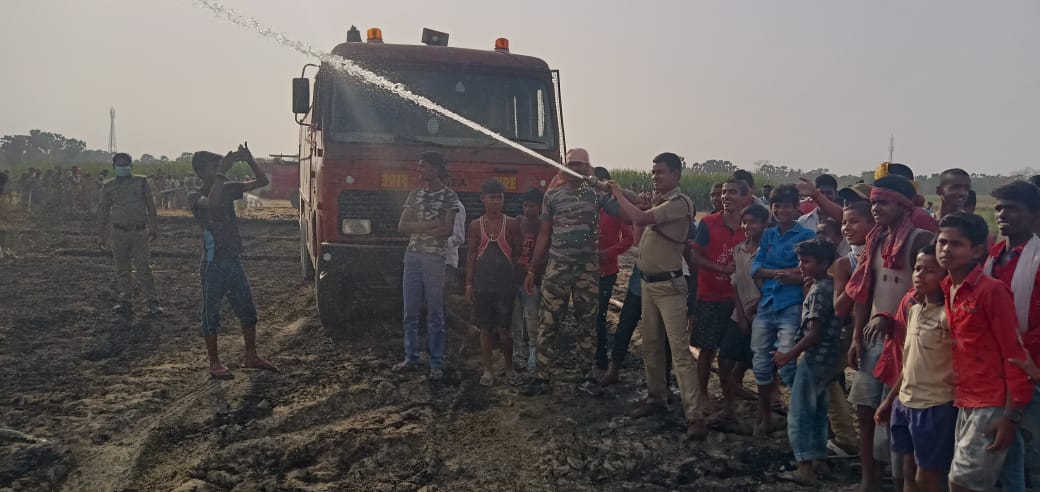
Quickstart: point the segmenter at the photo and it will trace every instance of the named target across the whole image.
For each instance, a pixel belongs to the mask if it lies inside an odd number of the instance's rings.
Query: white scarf
[[[1035,233],[1025,245],[1016,265],[1011,284],[1019,327],[1019,333],[1025,333],[1028,326],[1030,306],[1036,274],[1040,265],[1040,238]],[[985,273],[992,275],[995,258],[991,257],[986,260],[984,268]],[[1005,251],[1009,246],[1005,243]]]

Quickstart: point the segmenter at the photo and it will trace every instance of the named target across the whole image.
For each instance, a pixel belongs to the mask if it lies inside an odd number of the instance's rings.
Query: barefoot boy
[[[268,185],[268,178],[256,162],[248,148],[240,146],[238,150],[224,156],[204,151],[196,152],[192,159],[193,170],[202,181],[200,191],[189,196],[189,207],[199,225],[203,228],[204,252],[200,267],[202,286],[202,331],[207,347],[211,377],[218,379],[229,379],[234,376],[220,361],[217,348],[217,333],[219,329],[221,304],[226,296],[240,322],[245,343],[245,368],[275,370],[272,365],[257,355],[255,340],[257,314],[248,279],[240,260],[242,248],[234,202],[242,198],[244,193]],[[237,161],[246,161],[256,178],[243,183],[228,183],[226,174]]]
[[[795,371],[788,422],[788,433],[791,446],[799,467],[789,478],[806,486],[816,482],[817,474],[825,472],[827,451],[828,395],[827,388],[833,380],[837,360],[841,357],[840,348],[841,324],[834,312],[834,282],[826,273],[835,258],[835,248],[829,241],[813,239],[799,243],[795,248],[801,275],[810,286],[801,307],[801,323],[795,345],[788,351],[776,351],[772,360],[779,369],[793,364]]]
[[[492,346],[494,342],[494,331],[498,332],[501,352],[504,358],[506,379],[513,383],[518,382],[518,376],[513,367],[513,341],[510,331],[514,298],[515,279],[513,262],[521,247],[519,226],[515,219],[502,214],[505,187],[498,180],[488,180],[482,184],[480,197],[485,209],[484,215],[471,222],[467,241],[469,253],[466,274],[465,296],[473,305],[473,322],[480,329],[481,353],[483,372],[479,382],[484,386],[492,386],[494,382],[494,373],[492,365]]]

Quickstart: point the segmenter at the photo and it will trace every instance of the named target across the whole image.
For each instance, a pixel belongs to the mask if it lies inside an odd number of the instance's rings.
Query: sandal
[[[276,373],[281,372],[275,366],[266,361],[261,360],[261,362],[255,366],[251,366],[244,363],[241,366],[242,369],[261,371],[268,371]]]
[[[215,371],[211,370],[209,372],[210,378],[216,380],[228,380],[233,379],[234,375],[227,367],[222,366],[220,370]]]
[[[506,373],[506,379],[509,384],[514,386],[518,386],[522,384],[524,380],[520,374],[514,370],[515,371],[510,371]]]
[[[494,376],[489,372],[484,372],[479,381],[479,384],[486,387],[490,387],[494,385]]]

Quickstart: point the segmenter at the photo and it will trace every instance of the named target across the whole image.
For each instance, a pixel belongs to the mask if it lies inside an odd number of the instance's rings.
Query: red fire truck
[[[314,279],[319,313],[324,326],[357,332],[365,322],[365,314],[381,306],[400,309],[404,249],[408,240],[396,227],[408,192],[418,187],[416,168],[420,152],[431,150],[442,152],[449,165],[450,185],[463,203],[469,221],[484,213],[479,198],[479,187],[484,180],[496,177],[507,187],[505,213],[514,216],[521,214],[520,194],[533,187],[544,189],[556,171],[536,159],[476,131],[322,64],[305,66],[299,78],[293,80],[293,109],[300,127],[300,254],[304,278]],[[368,29],[368,41],[362,43],[360,33],[352,26],[346,43],[338,44],[332,53],[353,61],[552,160],[559,161],[565,145],[559,95],[559,76],[542,59],[510,53],[507,39],[499,39],[486,50],[447,47],[447,34],[424,29],[421,45],[383,43],[380,29]],[[317,68],[312,86],[306,75],[310,67]]]

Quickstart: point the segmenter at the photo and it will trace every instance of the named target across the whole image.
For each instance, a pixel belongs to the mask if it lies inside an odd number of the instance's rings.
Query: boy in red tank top
[[[512,383],[519,383],[519,377],[513,367],[513,343],[511,327],[515,283],[514,270],[514,261],[519,254],[522,246],[521,232],[518,222],[502,213],[505,189],[502,183],[496,180],[488,180],[481,185],[481,201],[486,209],[484,215],[471,222],[467,238],[468,257],[465,292],[467,299],[473,303],[473,323],[480,329],[481,353],[483,373],[480,379],[480,385],[489,386],[494,385],[494,377],[492,353],[494,338],[492,331],[497,329],[501,352],[505,361],[504,371],[507,379]]]

